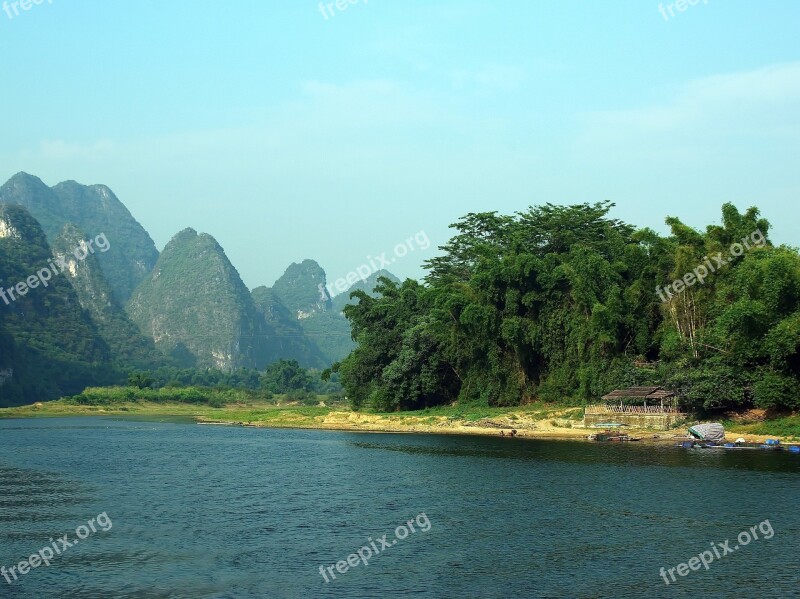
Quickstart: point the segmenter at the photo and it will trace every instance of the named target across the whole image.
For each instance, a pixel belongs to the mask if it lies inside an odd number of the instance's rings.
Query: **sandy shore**
[[[517,438],[584,441],[598,429],[583,428],[578,421],[564,426],[558,426],[547,420],[536,420],[516,415],[512,417],[488,418],[471,422],[443,417],[429,417],[397,416],[346,411],[334,411],[324,416],[311,419],[300,417],[294,419],[290,417],[284,418],[278,423],[273,421],[244,423],[240,422],[227,422],[204,417],[197,418],[200,424],[223,424],[272,428],[293,428],[369,432],[497,436],[510,434],[515,429]],[[676,435],[681,438],[686,430],[662,431],[627,429],[624,431],[634,437],[641,437],[641,442],[654,443],[676,443]]]
[[[355,412],[344,406],[304,406],[293,404],[257,403],[231,404],[221,408],[191,404],[136,402],[98,406],[78,405],[59,401],[0,409],[0,418],[29,417],[107,416],[163,420],[177,418],[209,425],[231,425],[273,428],[289,428],[392,433],[500,436],[501,432],[508,436],[512,429],[517,431],[517,437],[525,439],[583,440],[599,429],[584,428],[581,408],[544,404],[514,408],[473,408],[430,410],[420,412],[388,413]],[[633,437],[641,438],[641,443],[674,444],[687,437],[686,427],[680,427],[666,431],[633,429],[625,427],[623,431]],[[768,438],[778,438],[783,443],[798,443],[798,439],[791,439],[775,435],[753,434],[742,432],[746,425],[727,432],[726,441],[744,438],[747,442],[762,443]]]
[[[506,436],[515,429],[517,438],[582,441],[588,441],[588,436],[603,429],[584,428],[580,420],[538,419],[525,414],[511,413],[503,417],[486,418],[475,421],[469,421],[441,416],[420,417],[405,415],[374,414],[341,410],[333,411],[324,416],[308,417],[300,415],[287,414],[279,421],[228,422],[204,417],[196,418],[200,424],[231,424],[267,428],[292,428],[387,433],[433,434],[500,436],[501,430]],[[632,437],[640,439],[638,443],[655,444],[676,444],[689,437],[686,428],[677,428],[665,431],[624,427],[624,432]],[[773,436],[757,435],[727,431],[725,439],[727,443],[743,437],[747,443],[762,443],[768,438],[778,438],[783,443],[791,443],[790,439]]]

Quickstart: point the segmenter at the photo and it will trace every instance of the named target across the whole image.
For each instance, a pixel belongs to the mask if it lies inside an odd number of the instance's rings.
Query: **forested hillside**
[[[138,328],[130,319],[122,306],[117,300],[99,265],[100,258],[106,251],[110,251],[110,243],[85,256],[78,250],[78,257],[84,257],[79,261],[75,255],[76,248],[84,248],[93,240],[71,224],[67,224],[51,244],[53,254],[67,265],[63,275],[71,282],[77,294],[81,306],[89,315],[95,324],[100,335],[110,349],[113,362],[123,371],[128,368],[139,368],[154,369],[162,366],[166,359],[164,355],[157,351],[152,339],[143,335]]]
[[[152,269],[158,257],[158,252],[148,233],[106,185],[82,185],[73,181],[67,181],[50,188],[37,177],[24,173],[17,173],[0,188],[0,204],[17,204],[25,207],[41,225],[51,245],[67,224],[75,225],[80,231],[93,237],[99,234],[105,234],[110,243],[109,251],[99,256],[99,264],[119,304],[123,305],[127,301],[134,289]]]
[[[59,264],[53,262],[54,255],[39,224],[22,206],[0,206],[0,340],[0,406],[12,405],[25,401],[32,402],[78,392],[88,385],[107,384],[116,380],[118,373],[113,372],[110,350],[88,313],[82,310],[75,290]]]
[[[518,214],[471,213],[453,225],[457,233],[443,248],[443,255],[428,261],[426,283],[382,281],[378,298],[356,291],[360,303],[344,308],[359,346],[335,368],[355,406],[369,405],[382,409],[413,409],[459,401],[498,405],[517,405],[538,399],[579,403],[594,400],[615,387],[649,383],[673,387],[690,408],[707,411],[755,406],[782,409],[800,409],[800,256],[795,248],[771,246],[768,239],[769,224],[754,207],[741,214],[730,203],[722,207],[722,223],[697,232],[676,218],[666,219],[672,233],[665,237],[609,217],[610,203],[569,206],[540,205]]]
[[[241,367],[265,366],[268,340],[264,330],[264,319],[258,312],[249,291],[223,250],[212,236],[188,228],[173,237],[161,254],[154,269],[136,289],[127,306],[129,315],[139,328],[155,341],[156,346],[182,366],[230,370]]]

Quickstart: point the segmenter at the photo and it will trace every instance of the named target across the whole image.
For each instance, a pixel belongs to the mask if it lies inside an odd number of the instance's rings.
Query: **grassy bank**
[[[268,400],[229,403],[221,407],[198,403],[139,400],[133,401],[106,401],[96,406],[68,399],[14,408],[0,409],[0,418],[32,418],[79,416],[115,416],[160,420],[183,418],[192,419],[200,423],[248,425],[263,427],[320,429],[350,431],[496,435],[516,429],[520,437],[561,438],[584,438],[588,431],[577,427],[582,419],[581,409],[546,405],[533,405],[522,408],[442,407],[416,412],[378,413],[366,410],[355,412],[345,405],[325,405],[325,395],[318,398],[319,404],[314,406],[300,405],[285,396],[276,396]]]
[[[446,406],[410,412],[379,413],[368,410],[354,412],[345,404],[332,402],[333,398],[326,396],[305,397],[301,402],[289,396],[237,390],[189,389],[150,389],[112,388],[108,389],[87,389],[81,396],[14,408],[0,409],[0,418],[50,417],[112,415],[152,419],[188,418],[203,423],[220,423],[261,426],[342,430],[499,435],[501,431],[517,430],[519,436],[534,438],[583,438],[592,431],[582,427],[582,408],[540,403],[519,407],[501,408],[474,406]],[[754,441],[772,437],[788,441],[800,441],[800,415],[752,422],[744,420],[723,421],[730,437],[741,436]],[[657,433],[662,439],[686,432],[684,426],[669,431],[630,431],[650,437]]]
[[[800,440],[800,415],[795,415],[765,420],[754,421],[740,420],[735,421],[723,420],[722,423],[727,430],[744,435],[779,438],[791,440]]]

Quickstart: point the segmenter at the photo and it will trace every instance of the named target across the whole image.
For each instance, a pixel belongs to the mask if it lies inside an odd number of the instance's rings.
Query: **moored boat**
[[[604,431],[592,434],[588,436],[588,440],[602,442],[621,442],[640,441],[641,437],[632,437],[623,431],[619,430],[606,429]]]

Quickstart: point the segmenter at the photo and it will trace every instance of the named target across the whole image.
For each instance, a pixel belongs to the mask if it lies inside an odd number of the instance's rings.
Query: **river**
[[[463,436],[405,435],[203,426],[188,423],[109,418],[0,420],[0,564],[11,583],[0,576],[0,597],[14,599],[52,597],[89,599],[128,598],[439,598],[798,597],[800,540],[800,455],[785,452],[689,450],[633,444],[618,445]]]

